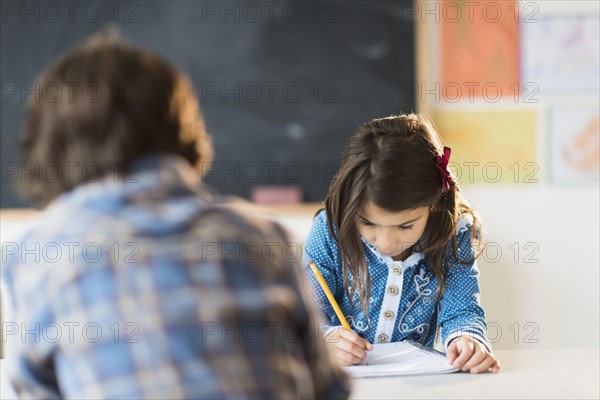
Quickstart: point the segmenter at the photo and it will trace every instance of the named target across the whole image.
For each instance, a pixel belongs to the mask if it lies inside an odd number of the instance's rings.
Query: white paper
[[[452,367],[445,358],[444,354],[432,349],[407,341],[398,342],[373,345],[373,350],[367,353],[367,357],[364,365],[349,366],[344,368],[352,377],[365,377],[388,376],[411,375],[436,374],[451,373],[459,370]]]

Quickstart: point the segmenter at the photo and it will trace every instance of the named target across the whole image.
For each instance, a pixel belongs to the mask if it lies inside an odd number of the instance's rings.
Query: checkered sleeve
[[[230,295],[238,296],[234,306],[235,313],[222,315],[221,319],[240,323],[243,331],[256,327],[259,339],[253,344],[245,342],[253,338],[241,336],[242,343],[239,347],[239,366],[248,365],[248,370],[241,373],[256,382],[264,382],[266,376],[278,388],[276,394],[272,388],[256,393],[268,397],[285,397],[285,388],[290,381],[302,382],[301,389],[291,397],[310,398],[346,398],[349,394],[349,381],[344,372],[332,364],[326,347],[317,327],[314,308],[300,273],[299,264],[303,250],[300,245],[289,240],[289,236],[279,225],[271,223],[262,224],[239,221],[239,217],[228,215],[227,220],[234,218],[234,227],[247,226],[236,233],[232,230],[228,235],[217,240],[220,249],[234,248],[233,242],[240,243],[239,248],[255,249],[252,254],[242,249],[242,257],[238,260],[225,256],[220,251],[219,256],[226,275],[235,278],[230,280]],[[216,215],[218,225],[222,228],[229,224],[222,215]],[[232,375],[226,384],[231,387],[240,378]],[[215,353],[215,358],[221,357]]]
[[[125,202],[117,201],[110,213],[105,213],[106,201],[102,200],[102,211],[65,204],[68,210],[58,209],[56,220],[42,224],[26,238],[27,246],[34,246],[34,260],[22,260],[23,254],[16,254],[14,268],[3,274],[10,289],[18,334],[12,335],[16,342],[9,350],[12,355],[10,379],[19,397],[27,398],[348,398],[349,378],[330,362],[329,354],[315,325],[314,309],[299,273],[302,248],[289,240],[282,228],[271,222],[253,220],[222,207],[201,208],[191,195],[187,203],[177,203],[178,214],[187,209],[189,218],[177,224],[169,222],[175,214],[147,212],[139,207],[127,208]],[[51,248],[75,250],[58,257],[43,250]]]
[[[56,327],[52,310],[48,303],[42,279],[32,280],[27,281],[30,290],[24,291],[22,287],[14,285],[15,278],[19,281],[23,271],[16,270],[23,250],[24,242],[18,243],[14,242],[16,253],[2,258],[2,290],[6,292],[6,296],[12,306],[9,320],[3,319],[3,339],[7,357],[4,364],[6,373],[14,391],[20,398],[33,398],[56,399],[61,398],[57,383],[57,379],[52,366],[52,358],[58,347],[55,332],[50,332]],[[31,271],[43,275],[44,265],[32,266],[40,271]],[[46,340],[50,335],[53,340]]]
[[[310,288],[306,283],[306,277],[295,259],[288,259],[286,265],[289,271],[288,275],[290,279],[289,285],[293,288],[299,299],[299,314],[303,315],[309,330],[304,336],[304,342],[306,357],[312,376],[315,388],[315,397],[332,399],[345,398],[349,395],[350,383],[347,375],[332,362],[322,335],[322,322]],[[289,243],[289,236],[283,233],[284,243]],[[294,243],[295,247],[301,248],[298,244]]]

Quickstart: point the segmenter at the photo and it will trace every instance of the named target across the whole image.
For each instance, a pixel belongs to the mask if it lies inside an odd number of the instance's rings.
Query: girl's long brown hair
[[[442,183],[440,173],[436,167],[436,158],[443,150],[440,138],[431,123],[421,115],[406,114],[372,120],[360,126],[348,142],[343,153],[341,165],[329,188],[325,203],[330,232],[337,242],[341,253],[344,286],[349,300],[358,292],[361,309],[368,317],[368,301],[370,290],[370,279],[360,235],[356,225],[356,216],[368,200],[388,212],[398,212],[425,206],[432,207],[423,236],[427,240],[416,242],[414,250],[421,252],[431,260],[432,268],[439,282],[436,295],[438,300],[445,288],[446,271],[442,263],[442,256],[448,243],[452,242],[452,257],[461,263],[471,263],[480,253],[476,252],[471,260],[458,259],[456,237],[457,220],[461,214],[471,214],[473,218],[471,236],[475,251],[479,247],[481,229],[478,216],[459,192],[459,188],[453,181],[447,194],[442,195]],[[353,279],[349,282],[348,276],[349,271]]]

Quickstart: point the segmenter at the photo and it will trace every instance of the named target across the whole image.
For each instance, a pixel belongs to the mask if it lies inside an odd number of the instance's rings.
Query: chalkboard
[[[1,78],[2,82],[1,125],[2,188],[0,200],[2,207],[20,207],[30,205],[16,194],[14,186],[20,178],[13,168],[20,163],[16,142],[23,121],[26,93],[34,87],[36,78],[56,57],[110,24],[117,26],[124,38],[158,52],[190,76],[197,91],[216,152],[214,163],[208,167],[206,181],[218,191],[247,197],[255,185],[300,185],[306,201],[321,201],[338,166],[344,144],[359,124],[372,118],[414,110],[414,97],[409,89],[414,81],[413,15],[410,1],[293,2],[281,1],[248,2],[240,1],[161,1],[109,2],[2,2],[1,31]]]

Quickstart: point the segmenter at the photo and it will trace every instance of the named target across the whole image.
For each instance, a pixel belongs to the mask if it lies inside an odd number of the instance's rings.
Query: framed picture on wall
[[[477,12],[473,12],[468,3],[444,0],[441,8],[445,17],[441,18],[439,32],[441,55],[440,69],[442,93],[444,100],[454,103],[456,99],[467,97],[460,94],[470,93],[476,98],[490,99],[495,102],[502,98],[511,99],[519,89],[519,24],[514,17],[517,2],[509,1],[491,2]]]
[[[558,13],[538,13],[534,19],[522,21],[522,85],[535,84],[541,95],[568,94],[597,94],[600,89],[599,71],[600,67],[600,24],[596,14],[580,10],[571,10]]]
[[[439,109],[433,114],[435,123],[445,144],[457,150],[452,155],[451,169],[457,180],[462,184],[517,184],[521,183],[534,184],[539,182],[539,167],[537,157],[537,113],[535,109]]]
[[[551,174],[552,180],[566,182],[593,179],[597,181],[600,167],[600,119],[599,104],[588,106],[570,106],[553,107],[550,112],[550,125],[551,129],[550,142]]]

